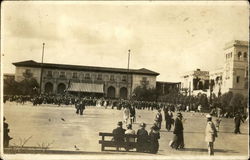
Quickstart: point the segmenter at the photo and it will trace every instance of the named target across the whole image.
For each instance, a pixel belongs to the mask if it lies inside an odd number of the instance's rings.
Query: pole
[[[128,61],[127,74],[127,90],[129,87],[129,81],[128,77],[129,71],[130,57],[130,48],[128,51]],[[131,91],[130,90],[132,89],[128,90],[130,94],[131,97]]]
[[[40,81],[40,95],[42,92],[42,81],[43,69],[43,65],[44,53],[44,49],[45,43],[43,43],[42,54],[41,67]]]

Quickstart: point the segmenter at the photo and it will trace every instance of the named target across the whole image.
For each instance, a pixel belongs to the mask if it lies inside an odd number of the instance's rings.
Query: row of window
[[[237,56],[239,61],[240,59],[241,61],[243,55],[244,58],[245,59],[247,59],[247,52],[244,52],[244,54],[241,53],[243,52],[238,52]],[[227,54],[226,55],[226,59],[228,59],[232,57],[232,52],[231,52]]]
[[[59,73],[59,77],[62,78],[66,78],[66,73],[62,71],[60,72]],[[73,79],[77,79],[78,77],[78,76],[77,72],[73,72],[72,77]],[[89,79],[91,79],[90,73],[86,73],[84,77],[84,78],[88,80]],[[51,78],[53,77],[52,72],[53,71],[48,71],[47,73],[47,77]],[[103,78],[102,74],[98,74],[96,79],[99,80],[103,80]],[[115,77],[114,75],[110,75],[110,81],[115,81]],[[127,81],[127,76],[122,76],[122,81]]]

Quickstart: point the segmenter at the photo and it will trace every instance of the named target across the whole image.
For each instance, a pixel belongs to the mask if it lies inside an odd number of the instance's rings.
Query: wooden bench
[[[136,139],[137,141],[137,135],[126,135],[122,136],[124,137],[124,142],[120,142],[119,144],[113,140],[114,134],[112,133],[104,133],[100,132],[99,135],[100,136],[102,136],[102,140],[99,140],[99,144],[101,144],[101,151],[105,151],[105,147],[115,147],[117,152],[118,150],[119,152],[119,148],[125,148],[126,151],[130,151],[130,149],[134,149],[135,148],[137,152],[137,144]],[[129,142],[129,138],[135,138],[135,142]],[[105,137],[112,137],[111,140],[105,140]]]

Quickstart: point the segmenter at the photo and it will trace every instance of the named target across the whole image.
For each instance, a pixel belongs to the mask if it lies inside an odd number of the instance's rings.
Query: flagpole
[[[42,54],[41,67],[40,81],[40,96],[42,92],[42,81],[43,69],[43,65],[44,53],[44,49],[45,43],[43,43]]]
[[[129,72],[130,58],[130,51],[131,51],[129,48],[128,53],[128,60],[127,73],[127,87],[128,90],[130,94],[129,93],[129,98],[131,95],[131,91],[132,90],[128,89],[129,87],[129,78],[128,80],[129,75],[128,77]],[[131,83],[131,85],[132,85],[132,84]],[[128,95],[127,94],[127,96],[128,96]]]

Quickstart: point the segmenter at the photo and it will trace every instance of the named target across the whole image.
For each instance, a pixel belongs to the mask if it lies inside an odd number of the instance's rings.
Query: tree
[[[243,107],[244,97],[243,95],[239,93],[235,93],[231,99],[230,104],[230,106],[233,108],[231,108],[233,113],[238,112],[238,111],[241,112],[243,111]]]
[[[4,89],[3,93],[5,94],[3,95],[16,95],[21,94],[21,90],[19,90],[19,83],[17,82],[13,79],[4,79],[3,85]]]
[[[133,92],[133,98],[134,100],[147,101],[157,101],[159,95],[155,88],[148,88],[145,86],[139,86],[135,88]]]
[[[231,112],[232,111],[232,107],[230,106],[230,102],[233,96],[233,93],[231,92],[227,92],[223,94],[222,93],[221,100],[220,98],[221,102],[222,109],[223,109],[228,112]]]

